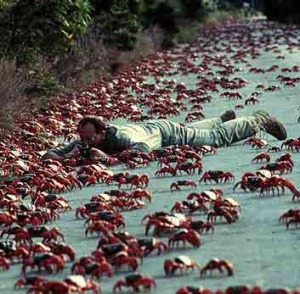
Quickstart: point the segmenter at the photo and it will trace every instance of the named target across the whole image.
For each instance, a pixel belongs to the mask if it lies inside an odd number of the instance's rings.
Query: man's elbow
[[[48,151],[47,153],[42,156],[41,160],[45,160],[49,159],[60,160],[62,159],[62,156],[61,156],[56,153],[52,151]]]
[[[136,150],[141,152],[150,153],[152,150],[147,144],[143,143],[138,143],[140,144],[136,144],[131,147],[130,150]]]

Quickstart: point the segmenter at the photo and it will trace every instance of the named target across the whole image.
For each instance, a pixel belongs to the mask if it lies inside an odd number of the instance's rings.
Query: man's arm
[[[48,151],[42,158],[42,160],[45,159],[54,158],[55,159],[61,158],[67,155],[71,152],[78,146],[78,147],[82,145],[81,141],[80,140],[76,140],[68,144],[63,147],[54,148]]]
[[[124,132],[118,132],[116,146],[117,144],[117,148],[123,151],[126,150],[136,151],[140,151],[148,153],[150,153],[152,150],[148,144],[144,142],[141,142],[132,138]]]

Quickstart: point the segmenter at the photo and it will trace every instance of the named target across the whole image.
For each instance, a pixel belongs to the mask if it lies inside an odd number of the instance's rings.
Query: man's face
[[[86,125],[82,126],[79,130],[79,134],[82,141],[82,142],[91,146],[93,146],[94,142],[97,138],[98,134],[97,135],[96,130],[93,124],[87,123]]]

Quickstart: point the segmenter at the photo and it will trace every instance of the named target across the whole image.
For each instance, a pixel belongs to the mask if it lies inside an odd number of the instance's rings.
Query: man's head
[[[83,143],[84,143],[92,147],[98,146],[105,138],[105,134],[106,124],[103,120],[97,117],[93,116],[86,116],[86,117],[80,120],[78,126],[78,132]]]

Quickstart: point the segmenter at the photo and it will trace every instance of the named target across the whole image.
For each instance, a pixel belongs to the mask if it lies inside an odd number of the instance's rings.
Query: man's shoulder
[[[110,136],[115,135],[117,133],[118,129],[118,127],[114,125],[111,125],[107,126],[106,130],[106,134]]]
[[[78,145],[82,145],[82,141],[79,139],[75,139],[77,140],[74,140],[68,143],[63,143],[66,145],[74,146]]]

